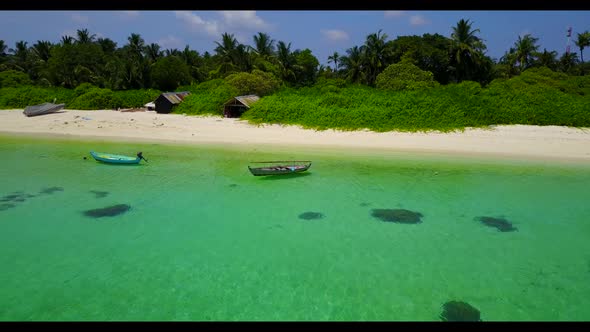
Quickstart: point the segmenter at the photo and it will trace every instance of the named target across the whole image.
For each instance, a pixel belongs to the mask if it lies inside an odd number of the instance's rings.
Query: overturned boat
[[[38,105],[28,106],[25,108],[23,113],[28,117],[29,117],[54,113],[61,110],[65,107],[65,104],[44,103]]]

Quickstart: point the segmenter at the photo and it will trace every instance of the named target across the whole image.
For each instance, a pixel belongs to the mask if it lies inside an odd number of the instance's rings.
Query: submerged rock
[[[90,217],[96,218],[105,217],[112,217],[123,214],[131,209],[131,206],[126,204],[119,204],[103,208],[95,209],[84,211],[84,215]]]
[[[499,218],[483,216],[482,216],[475,218],[483,224],[489,227],[493,227],[497,229],[498,231],[502,232],[506,232],[517,231],[517,227],[516,229],[509,221],[504,218]]]
[[[31,196],[22,192],[14,192],[14,193],[6,195],[1,198],[0,197],[0,202],[22,202],[27,198]]]
[[[400,223],[405,224],[416,224],[422,222],[421,218],[424,216],[421,213],[404,209],[373,209],[371,215],[376,218],[380,219],[381,221],[388,222]]]
[[[443,311],[440,316],[441,320],[446,321],[481,321],[480,315],[480,311],[474,307],[467,303],[462,301],[448,301],[443,306]]]
[[[40,193],[43,194],[53,194],[53,193],[58,191],[62,191],[65,190],[61,187],[49,187],[51,188],[46,188],[41,190]]]
[[[7,209],[13,208],[17,205],[8,203],[3,203],[1,204],[0,205],[0,211],[9,210]]]
[[[103,191],[99,191],[91,190],[90,192],[94,194],[95,194],[95,198],[102,198],[106,197],[109,193],[110,192]]]
[[[304,212],[298,216],[299,218],[305,220],[321,219],[325,216],[321,213],[317,212]]]

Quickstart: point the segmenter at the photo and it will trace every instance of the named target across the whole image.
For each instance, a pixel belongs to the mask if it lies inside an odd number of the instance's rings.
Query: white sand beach
[[[590,128],[579,129],[555,126],[529,126],[521,125],[497,126],[487,129],[467,129],[463,132],[441,133],[436,132],[420,133],[393,132],[379,133],[368,131],[336,131],[332,130],[320,131],[305,129],[295,126],[267,125],[256,126],[242,120],[217,117],[190,116],[175,114],[158,114],[152,111],[124,112],[112,110],[89,111],[67,110],[62,112],[34,117],[26,117],[21,110],[0,110],[0,133],[13,134],[51,135],[73,137],[89,137],[107,139],[173,142],[202,144],[209,143],[263,145],[283,145],[384,150],[406,152],[419,152],[487,156],[510,157],[522,159],[557,159],[590,162]]]

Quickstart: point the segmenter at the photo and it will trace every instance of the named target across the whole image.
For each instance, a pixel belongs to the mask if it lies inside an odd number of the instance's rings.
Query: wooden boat
[[[249,171],[255,176],[279,175],[283,175],[304,172],[308,170],[311,165],[311,161],[265,161],[261,162],[253,162],[251,163],[267,164],[269,165],[258,167],[254,167],[248,166]]]
[[[93,158],[98,161],[111,164],[138,164],[142,160],[148,161],[143,157],[142,152],[139,152],[136,157],[112,154],[107,153],[103,153],[91,151],[90,153]]]
[[[65,104],[44,103],[38,105],[28,106],[24,109],[23,113],[28,117],[36,116],[41,115],[47,114],[54,113],[64,108]]]

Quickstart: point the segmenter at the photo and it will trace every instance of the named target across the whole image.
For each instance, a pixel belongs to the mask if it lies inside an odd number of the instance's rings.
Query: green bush
[[[574,77],[538,70],[507,80],[496,80],[484,89],[476,82],[465,81],[461,83],[435,87],[424,90],[414,90],[390,91],[360,86],[351,86],[338,89],[325,84],[318,84],[311,88],[294,89],[290,88],[263,98],[241,116],[253,123],[276,123],[300,125],[307,128],[352,130],[367,129],[378,131],[418,131],[437,130],[444,131],[501,124],[558,125],[581,127],[590,127],[590,96],[587,92],[589,81],[582,77]]]
[[[232,74],[225,78],[226,83],[236,90],[238,95],[249,95],[254,94],[261,97],[272,93],[279,89],[281,85],[281,81],[273,75],[259,70],[253,70],[252,73],[243,72]]]
[[[0,88],[13,87],[17,87],[27,85],[32,85],[32,82],[29,77],[26,73],[14,70],[0,71]]]
[[[173,113],[199,114],[222,115],[223,111],[223,104],[232,98],[239,95],[238,91],[232,87],[223,79],[216,79],[204,82],[197,85],[185,86],[186,91],[190,91],[192,93],[187,96],[181,104],[174,108]]]
[[[389,66],[381,73],[377,76],[376,83],[376,88],[383,90],[397,91],[404,90],[416,90],[434,87],[440,84],[434,80],[433,72],[421,70],[420,68],[409,62],[400,62]]]
[[[55,100],[56,103],[65,103],[67,108],[75,96],[73,90],[59,87],[46,88],[31,86],[23,86],[25,87],[11,88],[0,88],[0,109],[12,109],[25,108],[26,106],[40,104],[46,102],[52,102]]]
[[[144,89],[140,90],[129,90],[115,91],[113,92],[115,97],[122,102],[120,108],[139,108],[143,107],[147,103],[153,101],[161,94],[161,91],[152,89]]]
[[[124,102],[114,93],[110,89],[92,88],[85,93],[75,98],[70,104],[68,108],[74,109],[87,110],[111,109],[115,109],[120,107],[124,107]]]
[[[184,60],[176,56],[168,56],[159,59],[152,67],[151,72],[151,78],[155,88],[165,91],[172,91],[178,87],[178,86],[190,83],[191,79],[189,68]]]

